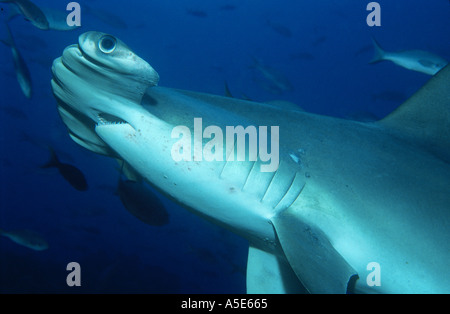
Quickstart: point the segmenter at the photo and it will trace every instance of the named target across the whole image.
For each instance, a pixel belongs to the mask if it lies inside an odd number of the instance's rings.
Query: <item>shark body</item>
[[[287,110],[278,106],[156,86],[160,77],[151,66],[132,52],[123,42],[113,36],[95,32],[89,32],[80,36],[78,45],[69,46],[53,65],[52,89],[58,102],[58,110],[73,140],[91,151],[121,159],[148,182],[189,210],[246,238],[250,245],[247,272],[247,291],[251,293],[283,293],[302,292],[321,293],[376,292],[391,293],[450,292],[450,278],[446,269],[450,254],[448,239],[450,235],[450,108],[450,67],[446,67],[408,101],[388,117],[376,123],[364,123],[316,115],[296,110]],[[178,139],[172,137],[172,129],[180,124],[191,128],[195,117],[202,117],[205,124],[223,127],[230,125],[279,126],[279,166],[275,172],[260,172],[259,161],[175,161],[170,153]],[[381,286],[369,285],[366,277],[373,262],[381,266]]]

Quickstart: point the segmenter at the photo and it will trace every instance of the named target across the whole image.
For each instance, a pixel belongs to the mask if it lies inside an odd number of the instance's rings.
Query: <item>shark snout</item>
[[[128,124],[135,129],[138,118],[149,114],[141,105],[142,98],[145,92],[149,87],[157,85],[159,78],[158,73],[144,60],[139,57],[125,44],[117,38],[111,35],[99,32],[87,32],[79,36],[78,43],[68,46],[64,51],[62,56],[54,61],[52,68],[53,77],[52,84],[53,92],[58,102],[58,107],[61,117],[70,131],[72,138],[85,147],[94,151],[104,153],[107,148],[95,131],[97,125],[109,125]]]

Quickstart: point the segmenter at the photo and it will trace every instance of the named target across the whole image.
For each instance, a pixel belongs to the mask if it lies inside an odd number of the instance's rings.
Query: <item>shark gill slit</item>
[[[257,161],[256,159],[253,163],[253,164],[249,172],[243,185],[241,189],[241,191],[244,189],[249,179],[251,174],[254,169],[257,162]]]
[[[293,183],[296,183],[296,179],[298,179],[299,174],[300,173],[296,172],[293,178],[289,187],[286,192],[274,208],[276,210],[279,205],[281,205],[281,209],[289,208],[298,198],[299,196],[302,192],[304,188],[305,184],[301,184],[301,185],[297,187],[298,186]]]
[[[280,204],[286,196],[292,187],[296,177],[296,176],[295,174],[291,181],[288,187],[285,192],[286,193],[283,193],[280,199],[277,203],[273,208],[275,209],[279,204],[280,206]]]
[[[229,153],[226,157],[223,168],[222,169],[220,173],[219,178],[223,179],[223,173],[229,161],[229,156],[234,153],[237,149],[237,141],[234,141],[234,146],[233,151]]]
[[[273,171],[273,175],[267,187],[263,196],[260,201],[261,202],[263,202],[270,188],[273,183],[274,179],[277,176],[275,175],[279,172],[280,166],[274,173]],[[281,162],[280,163],[281,165]]]

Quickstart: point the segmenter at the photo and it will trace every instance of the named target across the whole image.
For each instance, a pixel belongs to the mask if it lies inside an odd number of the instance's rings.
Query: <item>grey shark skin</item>
[[[288,293],[306,291],[314,293],[376,292],[387,293],[450,293],[450,278],[447,269],[450,258],[450,150],[449,146],[450,132],[450,67],[446,67],[437,74],[418,92],[388,117],[376,123],[365,123],[311,114],[270,105],[187,91],[158,87],[158,75],[148,63],[134,54],[125,44],[111,36],[95,32],[89,32],[80,36],[78,45],[67,47],[62,56],[54,61],[52,86],[60,114],[72,138],[81,145],[97,153],[120,158],[150,183],[191,211],[248,239],[250,247],[247,269],[247,292]],[[277,172],[259,172],[258,162],[174,162],[170,151],[178,139],[170,136],[176,125],[192,127],[194,117],[202,117],[204,125],[231,126],[239,125],[280,126],[280,162]],[[369,286],[365,280],[371,274],[367,267],[372,261],[380,264],[380,286]]]

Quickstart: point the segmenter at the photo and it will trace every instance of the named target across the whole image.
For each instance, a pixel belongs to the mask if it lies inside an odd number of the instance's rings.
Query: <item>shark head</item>
[[[62,56],[54,61],[52,69],[53,75],[52,86],[54,95],[58,102],[58,109],[62,119],[68,128],[71,137],[79,144],[93,151],[104,154],[112,154],[108,148],[95,132],[95,126],[99,124],[118,123],[131,123],[132,117],[127,114],[139,112],[141,99],[148,87],[158,85],[159,75],[149,64],[134,53],[129,47],[116,37],[103,33],[90,31],[80,35],[78,44],[72,45],[66,48]],[[131,107],[136,110],[130,111]]]
[[[191,127],[195,117],[203,117],[203,122],[216,121],[215,126],[235,125],[242,123],[245,119],[219,107],[212,110],[209,100],[190,96],[174,90],[155,87],[160,77],[149,64],[134,53],[120,40],[110,35],[96,32],[88,32],[80,36],[77,45],[71,45],[65,49],[62,56],[54,61],[52,69],[53,73],[52,88],[57,101],[60,115],[74,141],[84,147],[94,152],[122,159],[150,183],[189,208],[196,207],[204,209],[213,217],[220,209],[210,204],[204,204],[203,195],[199,195],[195,181],[203,186],[206,178],[214,177],[219,183],[218,190],[210,189],[210,195],[224,193],[228,194],[235,189],[232,183],[223,183],[220,178],[220,174],[229,178],[233,176],[232,180],[239,181],[245,180],[248,174],[229,166],[224,170],[224,161],[206,163],[177,161],[173,158],[172,151],[179,138],[173,131],[179,125]],[[272,228],[265,220],[259,229],[269,229],[268,236],[260,236],[259,238],[274,238]],[[252,162],[243,166],[247,171],[260,168]],[[202,145],[203,130],[200,130],[200,143],[193,136],[194,148],[198,144]],[[274,177],[273,173],[267,173],[263,176],[269,181]],[[293,178],[289,177],[286,184],[291,184]],[[280,196],[273,205],[282,201]],[[208,184],[207,189],[218,186]],[[265,191],[259,191],[261,199]],[[226,102],[231,102],[227,97]]]

